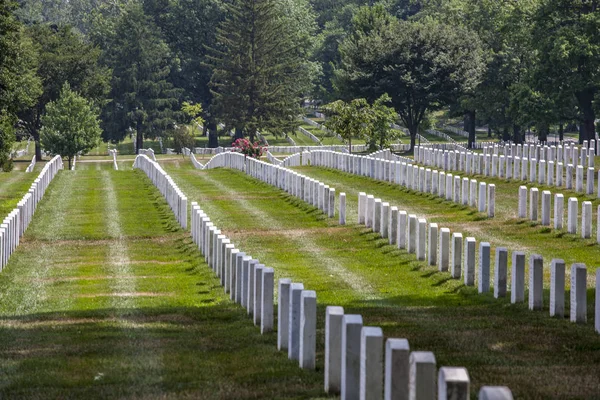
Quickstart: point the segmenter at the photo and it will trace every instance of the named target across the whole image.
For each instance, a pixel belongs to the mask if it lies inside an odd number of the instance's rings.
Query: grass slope
[[[290,277],[317,292],[319,310],[318,337],[318,370],[323,364],[324,309],[328,304],[345,306],[346,313],[362,313],[366,325],[382,326],[386,337],[404,337],[409,339],[412,349],[434,351],[439,365],[458,365],[468,367],[472,382],[472,396],[483,384],[506,385],[510,387],[517,398],[586,398],[596,396],[600,369],[600,345],[591,325],[577,326],[566,321],[549,318],[546,312],[529,312],[524,304],[510,305],[508,300],[494,300],[491,295],[478,295],[475,289],[465,287],[445,273],[438,273],[434,267],[428,267],[363,228],[353,224],[343,227],[326,218],[313,208],[280,191],[233,170],[196,171],[189,164],[164,162],[164,166],[191,201],[199,201],[202,207],[239,248],[275,269],[277,278]],[[378,194],[390,201],[405,199],[400,205],[407,205],[421,213],[434,210],[449,222],[468,224],[480,218],[469,211],[419,196],[405,193],[388,185],[331,171],[308,169],[304,171],[335,185],[337,190],[349,193],[349,215],[355,215],[354,187]]]
[[[146,399],[195,398],[210,399],[303,398],[320,396],[322,388],[321,373],[302,371],[275,349],[276,334],[261,336],[242,309],[230,302],[186,233],[180,230],[165,202],[147,178],[139,171],[113,171],[111,164],[80,163],[76,171],[64,171],[59,174],[41,202],[34,221],[0,278],[0,398],[142,398]]]

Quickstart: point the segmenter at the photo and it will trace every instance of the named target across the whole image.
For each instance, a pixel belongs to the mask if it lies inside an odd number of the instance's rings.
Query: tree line
[[[0,164],[5,164],[16,133],[31,135],[36,141],[36,153],[39,157],[44,123],[57,120],[46,116],[50,103],[55,111],[62,91],[72,104],[71,91],[88,102],[82,109],[97,116],[104,140],[117,142],[129,135],[135,136],[140,149],[144,139],[180,134],[181,124],[190,123],[196,116],[184,111],[182,104],[200,105],[204,132],[209,138],[209,146],[219,146],[218,128],[236,133],[222,142],[248,137],[253,141],[258,131],[281,135],[295,131],[304,100],[315,100],[331,110],[357,99],[371,105],[383,97],[411,134],[411,144],[422,125],[436,110],[449,109],[452,115],[464,117],[470,145],[475,141],[475,124],[486,124],[504,140],[522,141],[525,129],[533,126],[542,141],[552,129],[574,124],[580,128],[580,141],[594,138],[600,79],[600,11],[596,0],[383,0],[379,2],[360,0],[51,0],[0,0]]]

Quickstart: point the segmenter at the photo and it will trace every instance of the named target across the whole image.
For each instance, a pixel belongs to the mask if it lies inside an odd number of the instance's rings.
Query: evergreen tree
[[[304,60],[299,49],[301,45],[289,27],[288,21],[283,14],[284,5],[276,0],[237,0],[227,6],[228,16],[217,29],[217,47],[212,50],[209,62],[213,68],[211,83],[214,99],[211,109],[212,113],[229,127],[236,127],[236,139],[248,135],[253,142],[257,131],[268,131],[276,135],[291,131],[297,126],[297,117],[300,112],[301,96],[305,87],[306,71],[303,67]]]
[[[37,60],[30,40],[22,34],[22,28],[14,16],[16,5],[13,1],[0,0],[0,169],[9,170],[11,166],[10,155],[14,138],[14,126],[17,119],[16,114],[21,107],[30,107],[35,101],[40,92],[40,82],[35,73],[35,69]]]
[[[143,147],[144,137],[155,137],[163,135],[165,130],[174,124],[177,114],[174,110],[178,109],[180,90],[176,89],[167,79],[172,68],[173,60],[169,48],[163,40],[159,29],[150,17],[146,16],[140,4],[130,4],[117,23],[114,38],[109,48],[108,61],[113,70],[111,98],[112,102],[105,107],[103,115],[104,128],[108,139],[115,141],[122,140],[131,128],[137,132],[136,152]]]
[[[99,126],[98,114],[92,103],[72,90],[67,82],[65,83],[57,100],[47,104],[45,113],[42,117],[41,141],[45,149],[51,153],[67,157],[70,170],[72,160],[79,152],[86,152],[94,148],[100,140],[101,130]]]

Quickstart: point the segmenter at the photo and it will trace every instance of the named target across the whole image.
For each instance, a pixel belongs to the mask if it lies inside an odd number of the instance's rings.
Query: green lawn
[[[37,163],[33,171],[27,174],[25,170],[30,163],[19,162],[15,162],[15,169],[10,172],[0,172],[0,215],[2,219],[17,206],[17,204],[27,192],[33,182],[38,176],[44,164],[44,162]]]
[[[550,319],[546,312],[530,312],[524,304],[510,305],[508,299],[496,300],[490,295],[478,295],[475,288],[470,288],[431,267],[426,266],[355,223],[357,190],[375,194],[394,204],[441,221],[453,228],[461,226],[464,233],[485,234],[487,221],[470,210],[424,196],[412,194],[386,184],[331,171],[306,167],[299,170],[319,179],[348,194],[350,225],[341,227],[313,208],[282,192],[233,170],[194,171],[189,163],[163,162],[163,166],[192,201],[198,201],[211,218],[239,248],[275,268],[276,278],[289,277],[304,283],[306,288],[316,290],[319,307],[317,369],[323,366],[323,316],[326,305],[342,305],[348,313],[362,313],[366,325],[382,326],[386,337],[408,337],[412,350],[430,350],[436,354],[438,365],[456,365],[468,367],[472,383],[472,396],[483,385],[508,385],[517,398],[587,398],[597,395],[597,377],[600,370],[600,346],[592,325],[574,325],[566,320]],[[515,227],[535,236],[536,228],[515,222]],[[538,242],[535,249],[548,256],[549,250]],[[589,292],[590,313],[593,306]]]
[[[275,348],[276,333],[261,336],[242,308],[231,303],[197,251],[188,234],[180,230],[165,202],[143,173],[136,171],[113,171],[110,163],[80,163],[76,171],[63,171],[57,176],[40,204],[33,222],[0,278],[0,398],[37,398],[101,399],[112,398],[179,399],[184,398],[207,399],[296,398],[319,397],[322,390],[322,373],[302,371]]]

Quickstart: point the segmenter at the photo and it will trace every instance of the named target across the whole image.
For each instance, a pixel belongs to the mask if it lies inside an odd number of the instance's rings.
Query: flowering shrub
[[[253,143],[246,139],[242,138],[236,140],[233,144],[237,151],[247,156],[259,159],[263,154],[265,147],[257,142]]]

